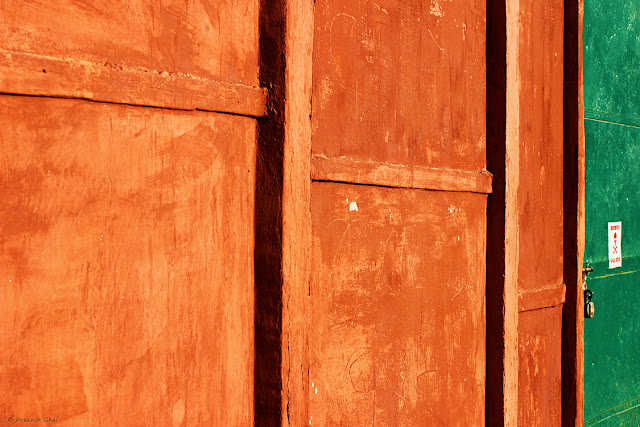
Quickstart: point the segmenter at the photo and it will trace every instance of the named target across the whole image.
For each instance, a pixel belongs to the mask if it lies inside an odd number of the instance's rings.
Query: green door
[[[584,334],[585,342],[584,411],[585,425],[640,425],[640,0],[585,0],[583,35],[586,157],[585,234],[585,267],[590,266],[594,269],[588,276],[587,285],[592,292],[596,316],[585,320]],[[621,258],[621,267],[610,268],[610,245]],[[621,227],[614,236],[619,240],[611,244],[608,222],[619,222]]]

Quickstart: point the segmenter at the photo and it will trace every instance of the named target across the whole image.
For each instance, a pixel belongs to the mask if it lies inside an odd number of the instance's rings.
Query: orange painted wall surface
[[[388,425],[481,425],[485,419],[485,330],[486,208],[492,180],[486,169],[486,2],[316,0],[313,13],[291,0],[260,5],[256,0],[49,2],[5,0],[0,7],[0,379],[0,415],[55,417],[72,425],[251,425],[256,408],[272,420],[319,425],[361,425],[375,422]],[[517,157],[505,180],[517,178],[519,185],[510,194],[516,225],[507,236],[516,246],[514,285],[513,323],[515,418],[522,424],[557,425],[561,415],[561,306],[563,299],[563,103],[563,1],[519,2],[515,33],[518,97]],[[254,338],[264,332],[270,353],[257,358]],[[267,298],[255,314],[254,278]],[[255,118],[264,115],[265,94],[258,82],[269,88],[271,98],[258,132]],[[256,249],[254,236],[266,236]],[[266,389],[254,395],[254,382]]]
[[[486,185],[471,185],[461,177],[482,177],[485,164],[485,12],[483,0],[463,3],[338,0],[318,0],[315,5],[315,21],[312,117],[312,171],[311,206],[313,249],[310,291],[311,313],[309,340],[309,417],[314,425],[481,425],[484,419],[485,350],[485,315],[484,311],[486,211]]]
[[[559,425],[561,421],[561,353],[562,303],[564,299],[563,266],[563,31],[564,12],[563,2],[558,0],[520,2],[519,44],[520,112],[519,187],[517,191],[518,215],[518,287],[519,299],[530,303],[520,305],[518,321],[518,373],[518,420],[522,425]],[[546,293],[562,296],[542,301],[524,312],[522,306],[531,304],[537,297]]]
[[[248,425],[252,420],[253,344],[252,238],[255,123],[253,119],[205,113],[176,112],[66,100],[4,96],[0,98],[0,192],[4,195],[0,208],[0,301],[0,370],[0,414],[22,417],[50,417],[85,425]]]
[[[317,182],[312,185],[313,265],[311,284],[312,312],[310,342],[310,415],[318,425],[478,425],[482,423],[484,410],[484,252],[485,227],[484,194],[399,189]],[[464,402],[464,410],[460,410],[460,402]]]
[[[315,7],[314,61],[313,82],[313,153],[333,157],[345,156],[352,159],[444,168],[481,169],[485,166],[485,0],[474,0],[463,3],[449,2],[432,2],[384,0],[377,2],[354,0],[318,0]]]
[[[256,148],[256,119],[264,110],[264,92],[258,88],[258,1],[221,1],[46,2],[9,0],[0,5],[0,175],[0,413],[4,417],[52,417],[68,425],[250,425],[254,417],[254,212]]]
[[[0,50],[23,52],[108,65],[112,67],[134,67],[150,72],[179,73],[229,82],[256,85],[258,77],[258,2],[254,0],[224,1],[205,0],[191,1],[172,0],[159,2],[146,0],[122,1],[115,0],[95,1],[60,0],[48,2],[29,0],[6,0],[0,7]]]

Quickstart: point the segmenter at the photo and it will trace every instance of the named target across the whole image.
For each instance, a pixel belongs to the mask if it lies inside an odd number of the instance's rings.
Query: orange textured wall
[[[519,185],[517,195],[518,240],[519,244],[517,284],[519,296],[518,339],[519,369],[518,390],[518,424],[559,425],[561,421],[561,376],[562,304],[564,300],[563,261],[563,30],[564,15],[563,1],[558,0],[519,2],[519,37],[520,103],[519,138],[521,142],[519,150]]]
[[[259,87],[259,5],[257,0],[223,1],[90,1],[64,0],[53,2],[8,0],[0,4],[0,272],[0,415],[16,417],[52,417],[72,425],[250,425],[254,417],[254,258],[257,120],[265,111],[265,91]]]
[[[313,242],[310,290],[308,418],[312,425],[480,425],[484,420],[485,369],[485,280],[486,194],[491,191],[491,175],[485,172],[485,1],[453,2],[318,0],[315,4],[315,22],[312,107],[311,218]]]
[[[28,0],[6,0],[0,7],[0,49],[15,52],[26,52],[58,58],[87,61],[117,68],[130,67],[150,72],[179,73],[234,83],[256,85],[258,77],[258,4],[257,0],[223,1],[201,0],[192,2],[179,0],[159,1],[142,0],[126,1],[117,0],[97,1],[62,0],[51,2]]]
[[[208,113],[175,112],[124,106],[111,106],[85,101],[4,96],[0,98],[0,164],[1,220],[0,272],[0,331],[1,351],[0,413],[20,417],[50,417],[91,425],[156,425],[249,424],[252,418],[253,350],[253,209],[255,120]]]

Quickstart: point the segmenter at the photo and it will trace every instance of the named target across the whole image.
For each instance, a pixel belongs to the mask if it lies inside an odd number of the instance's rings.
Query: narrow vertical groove
[[[285,0],[261,0],[259,23],[260,63],[259,75],[260,85],[269,89],[267,114],[258,120],[258,133],[256,165],[255,216],[254,231],[255,241],[254,264],[255,286],[255,349],[254,382],[254,426],[277,426],[281,423],[282,383],[281,371],[282,361],[282,288],[283,284],[282,267],[282,209],[283,175],[285,84]]]
[[[578,425],[577,408],[578,397],[577,392],[581,379],[578,375],[578,366],[581,353],[577,352],[578,336],[577,327],[581,312],[581,286],[580,273],[581,263],[578,248],[579,159],[578,154],[579,95],[578,90],[578,36],[579,29],[578,0],[564,0],[564,107],[563,111],[564,133],[564,177],[563,194],[564,228],[563,233],[564,259],[563,274],[566,285],[566,302],[563,307],[562,348],[562,425],[567,426]]]
[[[504,323],[505,215],[505,164],[506,110],[506,7],[505,0],[487,0],[487,26],[486,49],[487,71],[487,111],[486,115],[487,137],[487,168],[493,175],[493,193],[488,195],[487,214],[486,322],[486,380],[485,423],[489,426],[504,425],[504,368],[505,346]]]
[[[308,398],[307,392],[308,372],[309,281],[311,237],[310,205],[311,87],[313,24],[313,3],[296,0],[260,0],[260,85],[269,89],[267,115],[258,120],[258,144],[256,164],[255,231],[255,351],[254,426],[295,426],[307,424]]]

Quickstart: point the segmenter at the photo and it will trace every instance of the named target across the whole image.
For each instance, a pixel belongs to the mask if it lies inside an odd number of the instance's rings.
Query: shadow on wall
[[[487,425],[504,425],[504,398],[503,389],[504,359],[504,291],[505,253],[505,164],[506,132],[506,5],[504,0],[487,0],[486,54],[487,68],[487,110],[486,114],[487,136],[487,168],[493,175],[493,192],[488,196],[487,215],[486,321],[486,386],[485,419]]]
[[[275,426],[281,424],[282,386],[281,379],[282,351],[281,347],[282,337],[282,222],[283,166],[285,95],[285,0],[261,0],[259,24],[260,36],[260,69],[259,74],[260,86],[268,88],[269,96],[266,115],[258,120],[258,139],[256,167],[255,216],[254,230],[255,244],[254,262],[255,266],[255,346],[254,397],[254,426]]]

